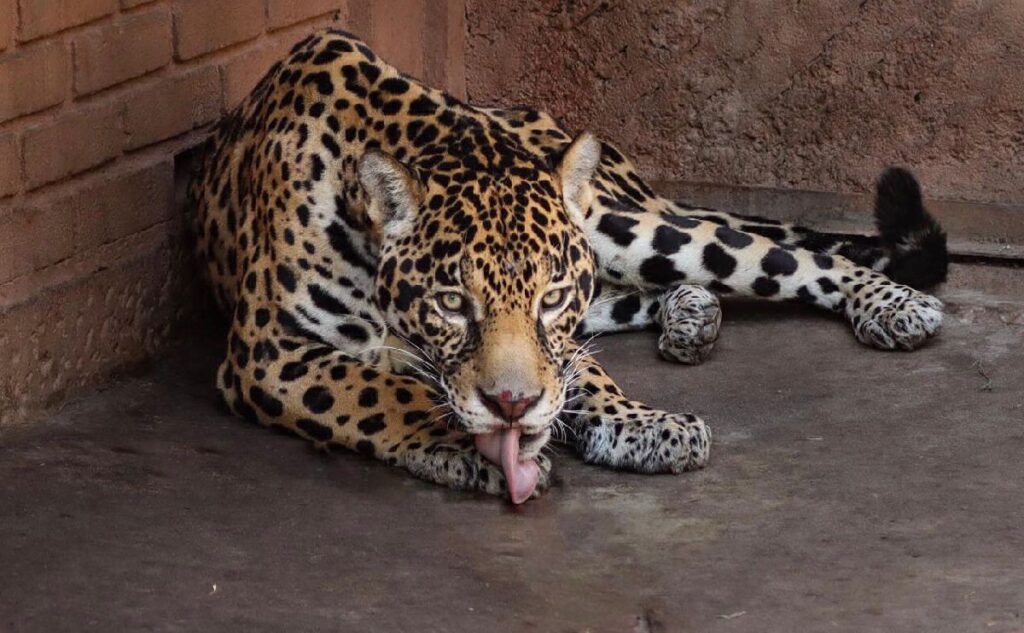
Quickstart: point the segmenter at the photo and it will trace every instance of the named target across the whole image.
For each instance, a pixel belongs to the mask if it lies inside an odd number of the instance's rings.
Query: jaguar
[[[344,447],[405,469],[414,476],[451,487],[505,495],[518,504],[545,491],[551,480],[550,441],[568,443],[587,463],[644,473],[680,473],[707,465],[712,435],[704,420],[693,414],[661,411],[626,397],[588,350],[587,340],[600,333],[659,327],[659,352],[666,358],[691,365],[706,359],[717,339],[721,322],[720,295],[799,301],[845,316],[859,341],[875,348],[913,350],[940,331],[943,304],[922,290],[945,280],[948,259],[944,231],[922,205],[920,185],[908,171],[890,167],[877,181],[876,235],[829,234],[753,216],[730,214],[658,196],[618,147],[587,132],[572,134],[550,115],[529,107],[494,108],[469,105],[384,63],[361,39],[340,30],[323,30],[300,41],[212,131],[201,152],[190,188],[197,256],[217,303],[230,319],[225,356],[216,377],[224,403],[239,416],[298,434],[319,448]]]

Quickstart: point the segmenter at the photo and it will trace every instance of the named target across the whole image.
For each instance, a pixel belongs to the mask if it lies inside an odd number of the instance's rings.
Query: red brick
[[[368,40],[370,36],[371,24],[371,9],[370,0],[348,0],[348,11],[345,20],[345,28],[357,35]]]
[[[449,32],[452,26],[450,17],[458,12],[454,9],[462,3],[453,0],[449,0],[445,3],[427,4],[425,8],[424,17],[425,21],[422,35],[423,49],[422,74],[421,78],[429,85],[441,88],[447,88],[447,84],[449,69],[448,65],[449,47],[451,40]]]
[[[271,29],[281,28],[308,19],[334,11],[344,11],[347,4],[345,0],[306,0],[302,1],[290,0],[268,0],[267,8],[268,22]]]
[[[0,62],[0,122],[50,107],[63,101],[68,81],[68,56],[66,47],[61,42],[47,42],[39,45],[34,45],[6,54]]]
[[[265,9],[263,0],[234,0],[217,2],[202,0],[177,0],[174,5],[175,41],[177,59],[187,60],[257,36],[263,31],[265,19]]]
[[[119,103],[109,103],[96,107],[79,110],[61,117],[54,122],[27,130],[24,136],[24,163],[28,188],[31,189],[85,170],[107,161],[120,153],[124,140]]]
[[[71,218],[55,207],[25,207],[12,209],[0,215],[0,283],[39,269],[70,257],[74,251],[74,228]]]
[[[10,46],[13,41],[16,24],[16,7],[15,2],[10,0],[0,3],[0,51],[4,50]]]
[[[175,136],[215,120],[221,113],[221,89],[218,68],[209,66],[179,77],[162,80],[136,92],[126,99],[126,128],[128,133],[127,148],[134,149]]]
[[[289,50],[291,44],[280,41],[280,43],[261,44],[250,49],[233,58],[222,66],[225,106],[231,109],[244,99],[269,68]]]
[[[78,187],[73,191],[62,195],[50,204],[55,208],[62,209],[74,221],[77,228],[76,243],[78,251],[86,251],[106,243],[131,235],[170,218],[174,211],[174,183],[173,164],[170,160],[162,159],[157,161],[115,169],[115,173],[106,174],[99,181]]]
[[[74,83],[76,94],[81,95],[91,93],[160,68],[171,61],[172,51],[170,13],[164,8],[157,8],[151,11],[122,17],[113,23],[92,28],[76,37],[73,42],[74,58]]]
[[[423,35],[425,30],[427,6],[426,0],[361,0],[370,4],[370,32],[367,36],[370,43],[381,56],[400,70],[418,77],[423,76]]]
[[[447,4],[448,21],[446,31],[447,41],[444,60],[446,67],[444,88],[459,99],[467,99],[465,50],[466,42],[466,10],[464,0],[450,0]]]
[[[19,41],[28,41],[44,35],[53,33],[94,20],[114,12],[117,7],[117,0],[20,0],[20,24]]]
[[[12,134],[0,135],[0,198],[16,192],[20,188],[21,178],[20,159],[17,138]]]

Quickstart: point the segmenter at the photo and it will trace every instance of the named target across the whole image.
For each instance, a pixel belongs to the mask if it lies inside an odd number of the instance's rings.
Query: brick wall
[[[155,355],[184,317],[202,316],[190,311],[192,275],[182,232],[181,183],[175,176],[175,156],[195,145],[206,127],[243,98],[271,63],[307,32],[332,23],[360,34],[397,66],[461,96],[465,93],[463,53],[464,10],[463,1],[415,0],[0,0],[0,428],[38,416],[40,411],[101,382],[111,372]]]

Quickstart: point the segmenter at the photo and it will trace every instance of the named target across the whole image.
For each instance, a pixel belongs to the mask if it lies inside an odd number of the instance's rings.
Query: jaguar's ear
[[[424,196],[422,187],[405,166],[390,155],[375,149],[370,149],[362,156],[358,165],[359,180],[367,194],[368,202],[367,213],[374,227],[385,237],[395,237],[406,233],[411,230],[415,216]]]
[[[558,168],[558,174],[561,181],[564,204],[572,220],[582,227],[593,197],[593,193],[590,182],[601,156],[601,144],[590,132],[584,132],[575,139],[563,155]]]

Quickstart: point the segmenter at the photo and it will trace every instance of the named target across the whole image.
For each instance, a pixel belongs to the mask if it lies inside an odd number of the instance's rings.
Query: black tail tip
[[[948,255],[946,235],[939,223],[927,212],[923,205],[921,188],[917,180],[909,170],[898,167],[890,167],[884,171],[878,179],[876,189],[875,218],[882,245],[891,259],[885,271],[895,281],[920,289],[929,288],[945,281],[948,273]]]
[[[876,222],[883,239],[897,239],[909,232],[922,226],[929,217],[923,206],[921,189],[917,180],[910,171],[899,167],[890,167],[883,172],[877,181],[876,190],[875,213]]]

